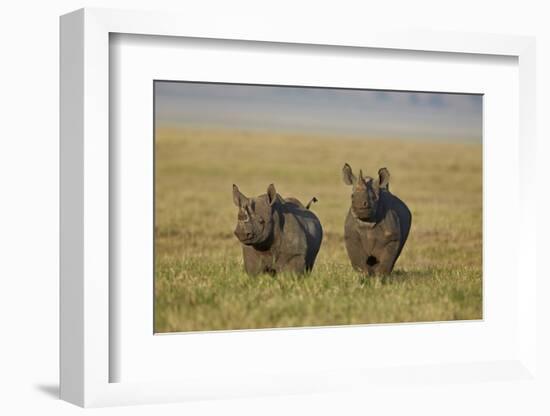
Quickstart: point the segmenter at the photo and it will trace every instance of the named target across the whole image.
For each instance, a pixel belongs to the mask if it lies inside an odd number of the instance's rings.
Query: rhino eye
[[[264,219],[260,217],[258,220],[259,223],[263,225],[265,222],[265,220]]]

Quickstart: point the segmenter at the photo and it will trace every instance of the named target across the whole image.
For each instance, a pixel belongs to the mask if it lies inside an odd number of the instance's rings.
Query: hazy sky
[[[420,139],[481,141],[482,131],[482,97],[478,95],[334,89],[198,83],[155,81],[155,94],[156,122],[158,126],[168,125],[226,127],[243,130],[257,129],[335,134],[357,134],[374,137],[409,138]]]

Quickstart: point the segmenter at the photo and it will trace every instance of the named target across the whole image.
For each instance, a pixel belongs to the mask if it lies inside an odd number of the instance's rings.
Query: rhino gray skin
[[[234,233],[242,245],[245,271],[250,275],[257,275],[263,273],[274,275],[283,271],[299,274],[311,271],[322,241],[322,228],[319,220],[315,214],[309,210],[309,204],[316,201],[315,197],[306,207],[298,200],[294,198],[283,198],[277,193],[273,184],[267,188],[267,193],[254,198],[248,198],[240,192],[237,186],[233,184],[233,202],[239,208],[236,227]]]
[[[391,273],[407,239],[410,230],[412,217],[408,207],[398,198],[389,192],[390,173],[385,167],[379,170],[377,180],[367,176],[363,177],[361,170],[358,178],[354,175],[350,166],[346,163],[343,168],[343,182],[352,186],[351,205],[345,223],[344,237],[346,249],[352,265],[357,270],[372,275],[387,275]]]

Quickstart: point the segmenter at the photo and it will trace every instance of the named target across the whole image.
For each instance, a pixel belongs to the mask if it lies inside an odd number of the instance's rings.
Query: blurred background
[[[477,94],[453,94],[294,87],[204,83],[166,82],[155,81],[156,119],[159,127],[198,127],[203,126],[219,128],[244,129],[258,131],[301,132],[317,134],[350,135],[363,135],[381,138],[447,140],[481,142],[482,122],[482,96]]]

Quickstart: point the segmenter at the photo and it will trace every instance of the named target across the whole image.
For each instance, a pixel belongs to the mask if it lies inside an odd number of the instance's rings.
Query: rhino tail
[[[313,204],[311,203],[315,203],[319,200],[315,197],[313,197],[307,204],[305,208],[309,210],[311,205]]]

